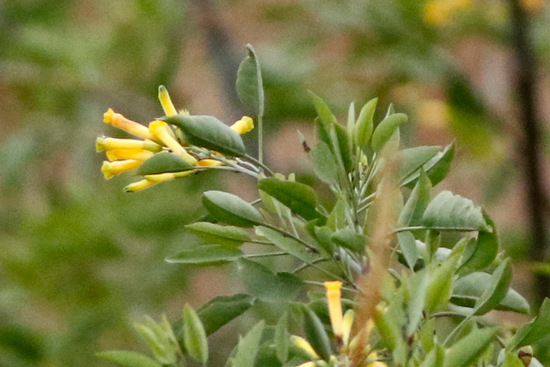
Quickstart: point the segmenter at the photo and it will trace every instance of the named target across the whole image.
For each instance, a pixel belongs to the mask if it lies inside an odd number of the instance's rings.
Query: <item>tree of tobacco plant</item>
[[[447,176],[455,147],[426,146],[400,149],[399,126],[407,122],[407,117],[389,107],[384,117],[375,125],[376,98],[366,103],[357,115],[351,103],[346,124],[340,124],[320,97],[310,94],[317,113],[318,142],[312,148],[302,141],[318,178],[332,189],[334,205],[322,206],[313,188],[295,180],[294,175],[275,173],[262,162],[262,123],[264,100],[260,67],[253,48],[248,46],[249,54],[241,64],[236,86],[243,104],[253,112],[253,118],[245,117],[230,126],[211,116],[197,116],[175,109],[164,86],[159,88],[159,99],[166,115],[144,126],[108,109],[103,120],[140,139],[97,138],[97,151],[105,151],[108,159],[101,169],[107,179],[134,168],[141,179],[125,187],[128,192],[143,190],[164,181],[179,179],[208,170],[222,170],[243,173],[257,181],[257,200],[250,203],[228,192],[204,191],[202,199],[208,214],[205,220],[188,225],[187,229],[203,239],[204,244],[169,257],[167,262],[185,265],[217,265],[235,262],[248,293],[215,298],[196,311],[186,304],[181,318],[171,323],[164,317],[159,323],[150,318],[135,327],[152,351],[152,357],[129,351],[100,352],[99,356],[123,366],[142,367],[185,366],[189,358],[208,365],[208,336],[261,301],[282,303],[279,321],[270,326],[262,319],[243,336],[228,357],[226,366],[243,367],[263,366],[308,367],[318,366],[395,367],[542,366],[533,355],[532,345],[550,336],[550,301],[546,299],[535,319],[516,330],[498,324],[486,316],[493,309],[529,314],[529,304],[509,286],[512,275],[510,261],[499,249],[495,225],[482,209],[469,200],[445,190],[433,195],[432,188]],[[247,154],[240,135],[253,129],[253,120],[258,127],[258,159]],[[261,258],[285,259],[288,270],[276,273],[261,262]]]

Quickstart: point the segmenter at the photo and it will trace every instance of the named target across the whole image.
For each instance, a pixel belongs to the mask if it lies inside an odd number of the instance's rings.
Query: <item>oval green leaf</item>
[[[163,120],[180,128],[183,132],[189,143],[196,146],[202,147],[231,156],[240,157],[247,155],[244,144],[240,135],[215,117],[211,116],[203,116],[199,115],[195,116],[177,115],[167,117],[162,117]]]
[[[196,248],[182,251],[173,256],[166,258],[166,261],[170,263],[174,263],[194,265],[214,265],[226,263],[234,261],[242,257],[243,253],[238,249],[232,249],[217,245],[203,245]]]
[[[497,331],[497,328],[485,328],[483,329],[478,329],[473,331],[461,339],[450,348],[446,352],[444,367],[467,367],[471,366],[483,355],[483,351],[487,348],[492,341]]]
[[[237,247],[251,240],[250,234],[242,228],[231,226],[225,226],[208,222],[197,222],[185,226],[185,228],[202,238],[208,243],[213,244],[217,244],[229,247]]]
[[[355,144],[362,149],[366,147],[370,140],[372,135],[373,129],[373,120],[378,100],[378,98],[374,98],[366,103],[361,110],[355,126],[354,136],[355,138]]]
[[[254,49],[251,45],[247,45],[248,55],[241,63],[238,70],[237,75],[236,87],[239,98],[241,102],[246,108],[250,109],[258,116],[264,115],[264,97],[263,84],[260,66]]]
[[[161,152],[156,154],[152,157],[145,161],[143,163],[138,169],[137,173],[140,175],[151,175],[172,172],[177,172],[189,170],[196,168],[190,164],[178,155],[168,152]]]
[[[390,139],[394,134],[400,125],[407,122],[408,118],[405,114],[399,113],[395,113],[397,114],[392,114],[387,117],[378,124],[372,136],[372,140],[371,144],[374,151],[379,152]]]
[[[258,210],[253,207],[252,205],[235,195],[225,192],[212,190],[203,193],[203,204],[214,219],[232,225],[242,227],[251,227],[261,223],[261,216]]]
[[[184,307],[182,316],[184,335],[184,345],[187,352],[193,359],[204,364],[208,361],[208,344],[205,330],[199,317],[193,308],[188,303]]]

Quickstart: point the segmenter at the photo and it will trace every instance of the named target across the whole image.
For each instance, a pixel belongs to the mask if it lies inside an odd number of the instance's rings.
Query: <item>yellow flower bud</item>
[[[118,149],[144,149],[153,152],[158,152],[162,150],[162,146],[159,145],[151,141],[146,140],[128,139],[108,138],[98,137],[96,140],[96,150],[97,152],[113,150]]]
[[[185,177],[190,175],[194,172],[192,171],[185,171],[181,172],[170,172],[158,174],[150,175],[145,175],[144,178],[150,181],[157,182],[164,182],[173,180],[177,178]]]
[[[343,317],[342,330],[343,336],[342,334],[343,345],[348,345],[349,339],[354,318],[354,311],[350,309],[350,310],[346,311]]]
[[[140,166],[143,162],[136,160],[124,160],[120,161],[110,162],[104,161],[101,170],[104,175],[105,179],[109,179],[116,175],[136,168]]]
[[[341,289],[342,283],[339,281],[334,281],[330,282],[325,282],[329,315],[334,335],[338,338],[343,338],[343,316],[341,302]]]
[[[106,156],[110,161],[130,159],[133,160],[144,161],[152,157],[154,154],[153,152],[142,149],[114,149],[106,152]]]
[[[104,122],[138,137],[149,140],[153,140],[154,138],[146,127],[134,121],[130,120],[126,118],[122,115],[114,112],[110,107],[104,114]]]
[[[177,114],[177,112],[172,102],[168,92],[166,88],[162,85],[159,88],[158,97],[162,107],[166,116],[172,116]]]
[[[243,134],[248,132],[254,128],[254,126],[253,119],[247,116],[243,116],[240,120],[234,123],[230,128],[236,132],[240,134]]]
[[[291,338],[292,343],[297,347],[303,350],[310,358],[315,359],[320,359],[319,355],[317,354],[309,342],[303,338],[298,336],[297,336],[292,335]]]
[[[220,161],[212,159],[203,159],[198,161],[198,165],[200,166],[207,167],[213,167],[220,166],[223,164]]]
[[[197,165],[197,160],[187,152],[183,146],[177,141],[173,135],[172,131],[166,122],[159,120],[153,121],[149,124],[149,131],[153,136],[159,140],[168,147],[175,153],[192,165]]]
[[[125,193],[126,192],[134,192],[143,190],[153,186],[159,183],[145,179],[142,180],[138,181],[128,185],[124,188]]]

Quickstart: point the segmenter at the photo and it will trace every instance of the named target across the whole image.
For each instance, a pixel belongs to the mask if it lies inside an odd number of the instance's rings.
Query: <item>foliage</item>
[[[318,142],[314,145],[303,144],[319,178],[331,188],[335,204],[323,205],[313,187],[296,181],[295,176],[275,173],[259,159],[246,153],[240,135],[251,129],[251,117],[245,117],[229,127],[213,117],[177,113],[163,87],[158,95],[166,115],[145,127],[109,111],[104,120],[144,140],[121,139],[108,146],[100,145],[110,159],[105,177],[145,165],[151,160],[170,170],[137,171],[144,178],[128,186],[126,191],[139,191],[168,180],[180,180],[192,174],[202,175],[210,169],[244,173],[257,181],[257,199],[250,203],[233,194],[222,191],[205,191],[202,199],[208,215],[188,228],[205,240],[203,245],[168,258],[171,263],[210,266],[232,263],[237,267],[248,293],[218,298],[196,311],[186,305],[181,319],[172,325],[151,320],[136,327],[158,361],[126,351],[103,352],[99,355],[120,364],[183,366],[187,357],[206,365],[208,358],[207,336],[259,303],[276,303],[280,318],[274,327],[261,320],[241,338],[228,358],[227,366],[411,366],[531,366],[539,364],[529,347],[549,337],[549,299],[544,302],[537,317],[516,332],[485,317],[489,311],[504,309],[528,314],[529,304],[510,285],[512,274],[510,259],[499,253],[495,224],[483,210],[468,199],[444,190],[432,196],[433,187],[448,175],[454,146],[400,149],[400,127],[408,118],[390,106],[381,122],[374,123],[375,100],[366,103],[357,119],[352,103],[346,125],[341,125],[322,98],[310,93],[317,115]],[[245,104],[255,112],[254,119],[262,131],[263,97],[261,69],[252,46],[240,69],[237,89]],[[276,273],[259,259],[268,258],[292,258],[293,267]],[[109,153],[114,150],[124,151],[112,159]],[[187,163],[178,165],[166,164],[179,159]],[[245,244],[262,244],[262,250]],[[326,292],[312,291],[320,285]],[[149,149],[151,141],[160,146]]]

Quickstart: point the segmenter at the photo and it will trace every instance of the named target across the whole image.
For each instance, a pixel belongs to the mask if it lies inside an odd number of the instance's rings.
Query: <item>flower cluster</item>
[[[105,178],[109,179],[121,173],[140,168],[144,163],[160,153],[170,155],[163,160],[176,159],[186,166],[186,169],[157,172],[150,174],[143,174],[143,179],[125,187],[125,192],[134,192],[148,188],[158,183],[168,181],[187,176],[195,172],[229,164],[224,156],[211,152],[207,158],[192,153],[193,146],[187,142],[183,133],[178,127],[172,125],[161,119],[152,121],[146,126],[131,120],[109,108],[104,114],[104,122],[124,131],[140,139],[121,139],[106,137],[96,138],[96,150],[100,152],[105,151],[108,160],[103,163],[101,170]],[[179,116],[189,116],[189,112],[185,110],[176,110],[165,87],[160,85],[158,96],[166,117]],[[234,123],[230,128],[238,134],[243,134],[249,131],[254,127],[252,118],[245,116],[240,120]]]
[[[330,282],[325,282],[328,309],[331,327],[339,348],[339,356],[331,356],[330,364],[327,364],[316,352],[310,343],[304,338],[297,336],[292,336],[292,340],[294,345],[302,350],[310,357],[311,361],[302,364],[297,367],[308,367],[340,365],[338,362],[347,366],[349,362],[349,357],[351,351],[358,342],[354,338],[350,339],[354,318],[354,311],[350,309],[343,313],[341,299],[341,292],[342,282],[338,281],[332,281]],[[378,360],[378,355],[375,351],[367,350],[367,355],[365,367],[387,367],[386,364]],[[370,320],[365,326],[366,336],[368,338],[374,326],[373,320]],[[369,345],[366,349],[370,349]]]

